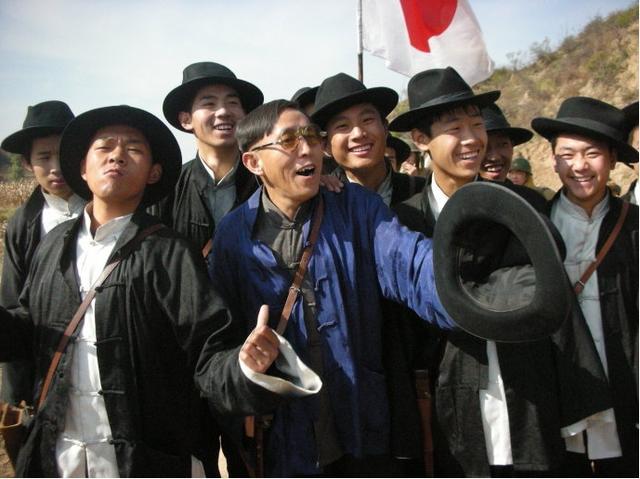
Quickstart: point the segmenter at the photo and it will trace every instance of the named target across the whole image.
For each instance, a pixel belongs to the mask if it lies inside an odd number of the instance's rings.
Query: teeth
[[[315,171],[315,167],[308,167],[297,171],[296,174],[303,176],[311,176]]]
[[[233,125],[227,124],[222,124],[220,125],[213,126],[215,127],[213,128],[217,130],[228,131],[233,129]]]
[[[369,151],[371,147],[370,145],[362,145],[364,146],[360,146],[354,147],[349,149],[349,151],[356,153]]]

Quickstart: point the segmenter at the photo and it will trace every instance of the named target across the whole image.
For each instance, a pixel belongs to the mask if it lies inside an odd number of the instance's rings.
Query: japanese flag
[[[386,66],[395,71],[410,76],[427,69],[451,66],[457,70],[467,83],[473,85],[489,77],[493,70],[493,63],[487,52],[480,26],[467,0],[362,0],[362,40],[364,49],[379,57],[386,59]]]

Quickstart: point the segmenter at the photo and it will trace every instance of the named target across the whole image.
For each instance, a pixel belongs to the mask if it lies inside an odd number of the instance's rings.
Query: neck
[[[217,181],[219,179],[224,177],[233,167],[238,159],[238,148],[236,143],[229,146],[218,146],[214,147],[199,141],[197,143],[199,157],[213,172]]]
[[[384,160],[372,168],[359,170],[345,170],[345,174],[350,182],[357,183],[371,191],[376,192],[386,177],[387,173],[387,167]]]
[[[458,178],[452,177],[443,173],[439,170],[434,170],[433,175],[433,181],[435,181],[440,189],[444,192],[447,197],[451,197],[456,191],[466,184],[472,182],[475,178]]]
[[[55,196],[60,198],[63,200],[68,201],[71,196],[74,195],[72,191],[57,193],[52,192],[45,190],[47,189],[42,188],[42,191],[52,196]]]
[[[568,194],[565,189],[565,194],[570,201],[583,209],[589,217],[591,217],[595,208],[605,197],[607,193],[606,189],[601,195],[596,198],[592,199],[584,200],[577,198],[569,193]]]
[[[265,187],[268,196],[272,203],[291,221],[293,221],[298,210],[302,205],[305,201],[300,201],[287,197],[278,194],[274,191],[267,187]]]
[[[109,202],[108,203],[94,196],[91,206],[87,210],[91,219],[91,231],[94,235],[97,228],[116,218],[133,213],[139,205],[141,198],[138,199],[135,203],[131,202],[127,202],[126,204]]]

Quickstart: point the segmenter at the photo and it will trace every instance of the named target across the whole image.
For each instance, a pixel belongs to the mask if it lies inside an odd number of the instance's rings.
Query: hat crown
[[[61,101],[53,100],[47,101],[28,107],[27,114],[23,123],[23,129],[38,127],[63,128],[75,117],[68,105]]]
[[[531,173],[531,169],[530,162],[525,158],[521,156],[519,156],[513,160],[511,165],[510,170],[523,171],[529,173]]]
[[[338,73],[339,74],[326,78],[321,84],[316,95],[316,109],[319,109],[327,104],[347,96],[364,91],[368,88],[360,81],[344,73]]]
[[[485,123],[485,127],[487,131],[494,130],[498,130],[512,128],[501,109],[497,105],[493,104],[483,108],[482,113],[483,119]]]
[[[453,67],[447,67],[443,69],[430,69],[417,74],[411,78],[408,84],[408,95],[410,108],[416,108],[437,99],[447,96],[473,96],[473,92],[471,88]]]
[[[225,66],[214,62],[197,62],[186,67],[183,71],[183,84],[202,78],[211,77],[220,77],[232,79],[237,79],[236,75],[231,70]]]
[[[622,139],[626,127],[627,119],[623,111],[609,104],[593,98],[585,97],[572,97],[565,100],[561,105],[557,114],[556,119],[570,119],[568,118],[591,120],[598,122],[620,131],[620,136]]]

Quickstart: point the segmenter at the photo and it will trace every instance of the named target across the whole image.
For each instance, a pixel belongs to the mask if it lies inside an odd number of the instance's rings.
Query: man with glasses
[[[219,290],[235,315],[238,344],[235,349],[214,354],[200,366],[199,386],[220,413],[236,415],[275,412],[266,447],[266,474],[278,476],[327,475],[395,475],[389,452],[389,409],[382,355],[383,328],[380,295],[414,309],[424,321],[448,330],[454,325],[440,304],[434,285],[431,242],[401,226],[379,196],[349,183],[339,195],[319,188],[323,151],[323,134],[294,103],[279,99],[257,108],[238,124],[237,135],[245,167],[261,179],[264,186],[220,223],[214,242],[209,269],[215,288]],[[281,315],[294,275],[302,279],[298,287],[301,301],[294,301],[283,339],[270,328]],[[303,248],[311,242],[313,228],[319,231],[306,274],[299,270]],[[258,325],[243,318],[256,317],[260,309]],[[288,357],[290,367],[282,367]]]

